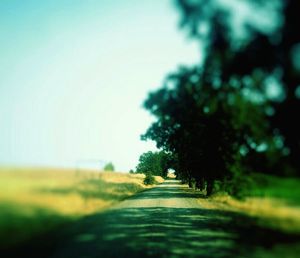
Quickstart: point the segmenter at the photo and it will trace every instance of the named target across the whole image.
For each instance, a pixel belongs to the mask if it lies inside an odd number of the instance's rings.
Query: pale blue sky
[[[149,91],[160,87],[167,72],[175,71],[179,64],[195,64],[200,58],[197,44],[186,40],[185,36],[177,30],[179,16],[170,0],[0,0],[0,49],[1,53],[0,66],[0,164],[25,165],[76,166],[78,161],[91,160],[113,161],[119,171],[127,171],[135,166],[141,153],[154,149],[154,144],[140,141],[140,137],[153,120],[141,106]]]

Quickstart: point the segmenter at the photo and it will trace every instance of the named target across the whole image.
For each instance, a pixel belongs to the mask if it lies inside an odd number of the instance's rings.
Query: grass
[[[112,172],[81,171],[77,171],[70,169],[30,168],[1,168],[0,173],[0,249],[10,248],[24,242],[29,240],[34,237],[44,234],[66,223],[68,223],[90,214],[97,212],[146,188],[143,182],[145,176],[141,174],[128,174]],[[157,177],[156,180],[162,182],[161,178]]]
[[[299,178],[283,178],[274,176],[258,174],[254,174],[253,179],[254,183],[250,189],[249,196],[258,197],[270,197],[280,199],[285,202],[287,202],[291,205],[295,205],[300,206],[300,182]]]
[[[287,233],[300,233],[300,180],[296,178],[283,178],[272,176],[259,174],[255,174],[252,178],[252,183],[246,191],[247,197],[242,200],[238,200],[223,192],[217,192],[206,202],[203,200],[199,200],[201,204],[209,208],[214,208],[237,211],[256,218],[258,223],[262,226],[283,231]]]

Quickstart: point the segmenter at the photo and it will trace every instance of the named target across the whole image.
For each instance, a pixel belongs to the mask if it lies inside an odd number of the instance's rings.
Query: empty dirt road
[[[90,216],[76,223],[68,229],[62,231],[59,237],[61,238],[51,258],[73,258],[80,257],[84,258],[109,257],[232,257],[296,257],[296,252],[292,251],[297,245],[293,240],[274,232],[256,227],[251,219],[229,212],[205,209],[200,206],[197,199],[202,197],[200,193],[193,192],[176,180],[168,180],[162,184],[152,189],[139,194],[102,213]]]

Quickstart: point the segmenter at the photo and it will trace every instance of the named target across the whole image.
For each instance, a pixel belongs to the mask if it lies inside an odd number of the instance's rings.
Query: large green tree
[[[208,69],[208,82],[218,82],[221,86],[233,82],[243,91],[265,103],[264,110],[273,132],[277,138],[277,145],[281,146],[282,152],[285,156],[285,163],[290,165],[294,172],[299,174],[300,168],[300,124],[295,122],[295,114],[300,113],[300,33],[298,25],[298,19],[300,8],[300,1],[290,0],[246,0],[242,2],[234,1],[221,2],[214,0],[175,0],[181,15],[181,27],[187,30],[190,36],[202,45],[205,52],[204,66]],[[248,9],[250,13],[256,15],[253,19],[247,17],[236,19],[240,7]],[[272,157],[282,158],[275,153]],[[265,17],[270,17],[266,21]]]
[[[176,158],[177,170],[181,177],[189,181],[196,180],[197,185],[201,187],[206,180],[208,194],[210,194],[215,180],[240,182],[241,178],[254,171],[284,175],[299,170],[299,125],[295,125],[294,120],[289,118],[291,113],[299,111],[300,67],[293,55],[300,54],[300,34],[295,24],[300,1],[276,1],[276,4],[269,4],[273,1],[245,1],[241,4],[252,12],[259,11],[261,21],[263,15],[272,15],[273,19],[268,25],[244,19],[238,27],[234,16],[240,5],[228,5],[230,1],[224,2],[213,0],[176,0],[182,16],[181,26],[189,31],[190,36],[201,43],[204,57],[201,63],[193,68],[183,68],[169,76],[162,88],[149,94],[144,106],[157,118],[142,138],[154,140],[158,147],[170,153]],[[243,28],[243,33],[237,33]]]
[[[232,178],[234,164],[239,163],[240,169],[242,165],[240,156],[247,157],[247,147],[258,153],[259,147],[263,145],[267,138],[271,143],[273,139],[268,136],[269,128],[265,120],[265,115],[259,106],[255,104],[231,85],[224,86],[222,91],[207,83],[203,70],[182,68],[179,72],[170,76],[163,88],[150,94],[145,102],[145,106],[157,119],[142,138],[156,141],[157,147],[169,152],[177,157],[179,173],[183,179],[187,179],[190,183],[193,178],[199,187],[207,180],[208,192],[210,194],[215,180],[221,180]]]

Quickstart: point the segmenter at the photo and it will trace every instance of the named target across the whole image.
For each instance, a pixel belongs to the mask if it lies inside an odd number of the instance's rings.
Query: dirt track
[[[201,195],[190,190],[175,180],[168,180],[162,184],[152,189],[139,194],[102,213],[87,217],[66,230],[62,230],[62,239],[51,257],[55,258],[98,257],[212,257],[216,258],[223,257],[297,257],[297,244],[294,239],[271,231],[256,227],[251,219],[230,212],[204,209],[198,204],[197,200]]]

